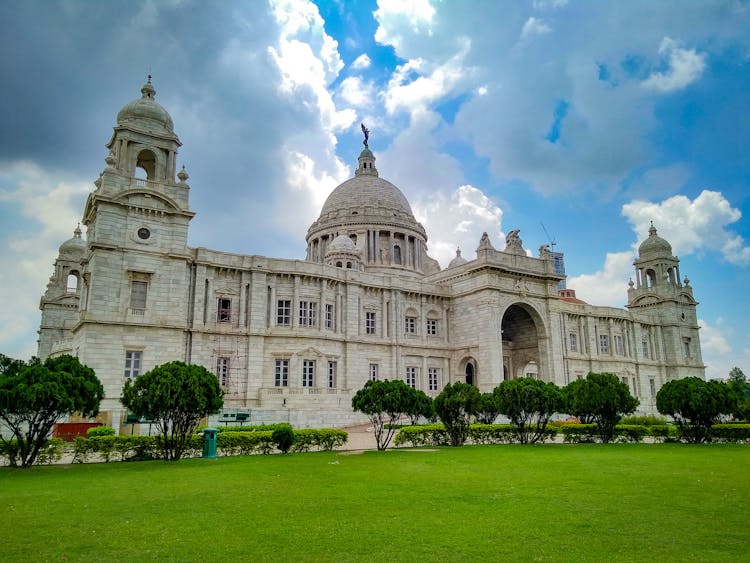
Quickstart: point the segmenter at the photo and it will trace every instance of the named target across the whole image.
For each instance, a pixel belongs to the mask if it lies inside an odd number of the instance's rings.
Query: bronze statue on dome
[[[369,135],[370,131],[362,122],[361,124],[361,129],[363,133],[364,137],[364,139],[363,143],[365,147],[365,148],[369,148],[368,142],[369,140]]]

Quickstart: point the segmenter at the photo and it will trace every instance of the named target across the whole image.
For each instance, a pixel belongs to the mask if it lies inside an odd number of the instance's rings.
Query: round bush
[[[272,439],[277,448],[283,453],[287,453],[294,443],[295,439],[294,432],[292,426],[288,424],[279,424],[274,430],[272,434]]]

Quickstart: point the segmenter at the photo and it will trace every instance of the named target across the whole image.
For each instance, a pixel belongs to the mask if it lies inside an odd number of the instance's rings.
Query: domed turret
[[[325,253],[325,262],[330,265],[352,269],[359,270],[361,263],[361,253],[357,248],[353,241],[347,235],[339,235],[329,244]]]
[[[456,256],[452,259],[448,266],[449,268],[453,268],[467,263],[468,261],[464,258],[462,257],[460,249],[457,248],[456,252]]]
[[[63,243],[59,248],[59,255],[78,255],[82,256],[85,252],[86,248],[86,242],[81,238],[82,232],[79,225],[77,226],[74,232],[74,236]]]
[[[670,243],[657,235],[657,231],[652,222],[649,231],[649,236],[639,247],[639,256],[642,258],[661,256],[668,257],[672,257],[672,248]]]
[[[125,126],[129,126],[157,133],[173,133],[173,122],[171,117],[167,111],[158,103],[155,100],[156,91],[151,83],[151,76],[149,75],[147,83],[141,88],[141,98],[132,101],[124,106],[118,114],[117,119],[118,125]]]

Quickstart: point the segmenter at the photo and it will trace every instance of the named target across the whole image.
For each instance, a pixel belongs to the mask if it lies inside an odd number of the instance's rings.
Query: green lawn
[[[347,456],[333,452],[181,461],[177,463],[151,462],[39,467],[28,471],[0,469],[0,529],[5,537],[0,557],[2,561],[73,560],[168,560],[445,561],[530,561],[750,561],[750,527],[746,516],[750,497],[750,447],[729,445],[691,446],[675,444],[651,445],[608,445],[476,446],[453,449],[371,452]]]

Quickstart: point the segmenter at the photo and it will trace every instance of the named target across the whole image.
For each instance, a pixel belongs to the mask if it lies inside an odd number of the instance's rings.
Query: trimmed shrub
[[[299,429],[295,431],[295,435],[294,452],[305,452],[314,449],[319,449],[325,451],[329,451],[336,447],[340,447],[346,443],[348,439],[348,435],[344,430],[330,429]]]
[[[394,445],[408,445],[412,447],[427,446],[446,446],[451,445],[451,439],[443,424],[435,424],[431,425],[413,426],[402,428],[394,439]],[[468,439],[475,444],[507,444],[519,442],[516,427],[511,424],[470,424],[468,432]],[[557,433],[557,428],[549,427],[544,430],[544,437],[541,441],[553,438]]]
[[[34,461],[35,464],[50,464],[61,459],[63,454],[63,449],[65,445],[64,440],[57,438],[50,438],[41,446],[37,455]],[[4,441],[0,441],[0,457],[8,460],[13,456],[19,457],[19,446],[17,440],[8,440]]]
[[[278,450],[285,454],[289,451],[295,440],[295,434],[291,425],[287,424],[281,424],[272,433],[272,439]]]
[[[711,438],[715,441],[725,443],[750,443],[750,424],[717,424],[712,426],[710,432]]]
[[[115,430],[112,426],[103,425],[101,426],[93,427],[88,429],[86,433],[87,437],[108,436],[115,436]]]
[[[677,441],[677,430],[675,426],[666,424],[654,425],[648,427],[649,436],[653,437],[655,442],[672,442]]]
[[[258,431],[254,432],[222,432],[217,434],[217,451],[222,455],[248,455],[256,453],[268,454],[273,450],[275,446],[272,435],[273,431]]]

